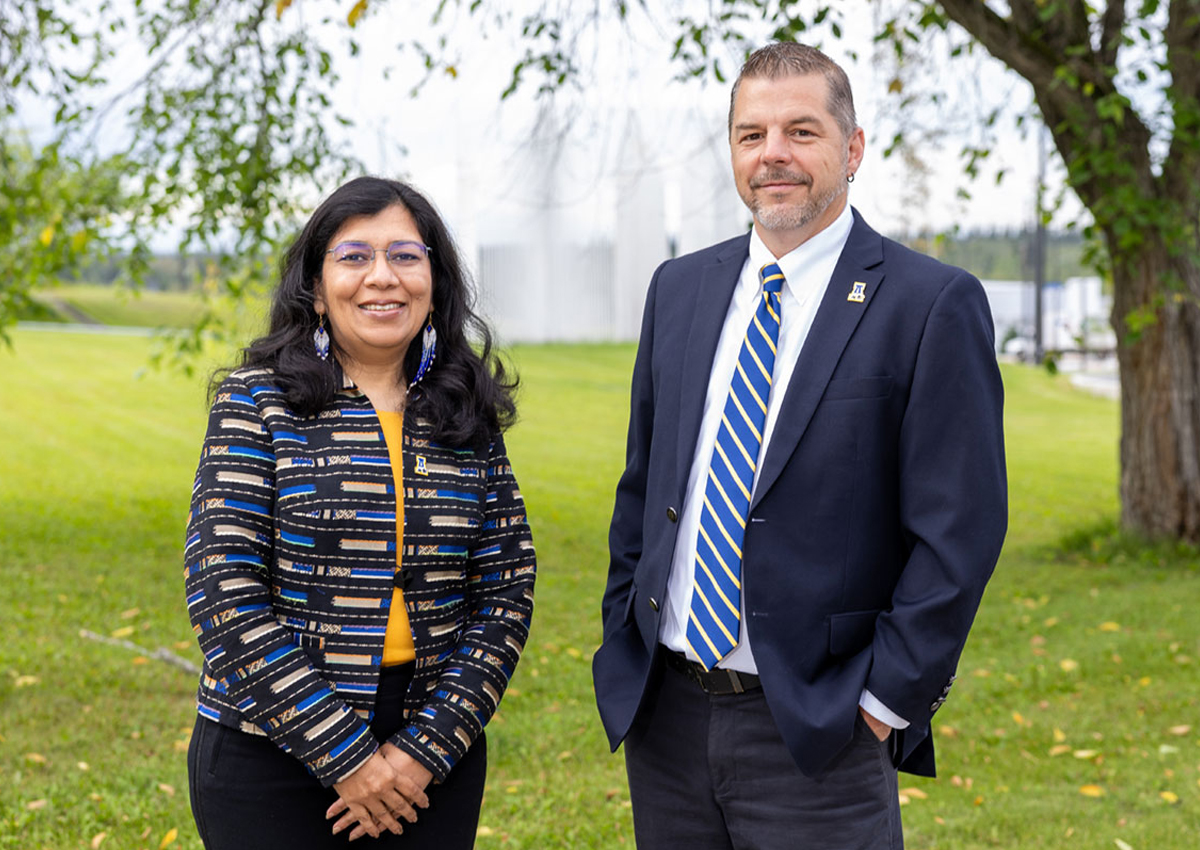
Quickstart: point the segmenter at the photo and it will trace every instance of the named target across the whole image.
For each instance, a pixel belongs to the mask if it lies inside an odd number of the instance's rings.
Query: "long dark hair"
[[[399,181],[361,176],[337,188],[316,210],[282,259],[280,280],[273,294],[268,332],[242,350],[242,367],[271,367],[294,412],[310,417],[330,405],[342,384],[342,375],[335,356],[323,361],[315,354],[312,336],[319,323],[314,308],[314,284],[319,280],[329,242],[349,218],[374,215],[399,204],[412,215],[422,239],[431,249],[433,322],[437,335],[436,361],[410,396],[406,412],[432,423],[434,439],[456,447],[483,444],[494,431],[508,427],[515,419],[514,393],[518,382],[495,353],[491,328],[473,309],[473,291],[453,240],[434,206],[419,191]],[[418,371],[423,337],[419,332],[404,355],[403,374],[411,377]]]

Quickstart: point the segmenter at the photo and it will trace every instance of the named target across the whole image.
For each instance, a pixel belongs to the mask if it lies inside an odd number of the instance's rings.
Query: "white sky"
[[[411,32],[414,14],[394,1],[373,11],[357,28],[365,47],[359,57],[341,64],[344,97],[365,120],[351,136],[352,147],[373,173],[403,174],[429,193],[468,242],[510,240],[549,193],[558,200],[562,227],[577,238],[613,233],[614,178],[623,174],[657,175],[663,182],[669,232],[679,227],[681,184],[701,179],[713,184],[714,204],[731,204],[730,217],[748,219],[732,191],[725,126],[730,82],[674,83],[667,37],[653,34],[654,21],[634,21],[651,35],[635,40],[614,24],[602,25],[598,41],[581,45],[581,62],[596,65],[582,91],[555,97],[557,112],[573,115],[554,160],[555,148],[530,144],[538,108],[530,89],[502,103],[498,97],[510,79],[516,48],[501,37],[481,41],[469,22],[458,30],[472,34],[458,42],[457,79],[440,73],[413,100],[406,89],[422,72],[412,54],[396,53],[397,33]],[[991,60],[930,58],[918,82],[943,91],[941,111],[898,116],[895,99],[885,95],[891,73],[870,63],[873,4],[854,0],[843,20],[845,37],[822,45],[849,72],[868,152],[849,197],[876,229],[889,233],[966,228],[1018,227],[1032,222],[1038,157],[1035,133],[1022,138],[1010,116],[1029,109],[1029,86]],[[958,152],[968,135],[978,132],[979,97],[1008,102],[1015,110],[1000,122],[999,142],[980,179],[968,184]],[[923,180],[896,157],[884,160],[883,151],[897,127],[942,135],[941,143],[927,142],[916,149],[928,170]],[[1060,226],[1079,213],[1073,196],[1054,222]],[[397,69],[388,81],[379,70],[388,62]],[[631,152],[627,139],[633,131],[642,143]],[[993,178],[997,167],[1008,172],[999,186]],[[1062,184],[1052,162],[1049,182]],[[970,201],[958,196],[963,187],[972,193]],[[861,54],[857,62],[848,55],[852,48]],[[724,64],[730,78],[737,68]]]
[[[481,20],[446,4],[461,20],[447,30],[458,78],[440,72],[413,98],[409,89],[425,73],[414,53],[396,47],[414,38],[433,39],[428,23],[432,0],[374,2],[353,33],[363,47],[356,58],[340,47],[332,51],[342,79],[336,100],[341,112],[359,119],[353,130],[334,129],[372,173],[405,177],[428,192],[468,246],[527,237],[531,222],[550,197],[558,231],[576,242],[614,235],[617,194],[645,180],[661,188],[668,233],[686,230],[695,208],[707,200],[731,235],[750,220],[733,191],[725,129],[729,87],[737,63],[722,63],[730,81],[674,82],[679,65],[669,62],[669,46],[676,33],[668,16],[655,20],[633,3],[629,28],[605,21],[575,48],[586,73],[582,86],[539,101],[532,95],[538,76],[507,102],[500,99],[520,50],[513,30],[480,37]],[[886,92],[892,72],[871,62],[872,39],[885,3],[849,0],[841,5],[844,38],[825,37],[823,48],[848,71],[868,143],[864,162],[849,197],[876,229],[891,235],[952,228],[1020,227],[1032,222],[1038,157],[1035,133],[1019,134],[1012,117],[1030,110],[1028,85],[987,58],[947,60],[933,51],[914,73],[914,84],[944,94],[939,108],[902,111]],[[998,142],[981,178],[969,184],[963,175],[959,149],[980,132],[983,101],[1009,103],[1010,113],[998,123]],[[915,147],[925,169],[923,177],[896,157],[885,161],[882,152],[898,127],[930,138]],[[313,26],[334,7],[349,11],[352,1],[297,0],[284,14],[285,25]],[[113,90],[141,69],[124,61],[112,70]],[[1072,195],[1053,223],[1060,227],[1079,215],[1080,205]],[[349,31],[342,23],[321,33],[327,45],[341,43]],[[1061,186],[1061,166],[1052,159],[1047,181]],[[36,125],[48,121],[33,104],[23,113]],[[610,8],[602,2],[575,2],[575,9]],[[993,181],[997,167],[1008,172],[1000,186]],[[549,114],[539,139],[533,128]],[[549,131],[560,133],[557,144],[546,140]],[[105,136],[120,146],[120,131]]]

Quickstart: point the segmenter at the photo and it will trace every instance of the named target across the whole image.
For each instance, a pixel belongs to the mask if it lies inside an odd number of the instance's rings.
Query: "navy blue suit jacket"
[[[879,236],[855,212],[852,230],[801,352],[759,472],[743,545],[745,619],[767,702],[795,762],[806,775],[817,776],[850,740],[863,687],[911,724],[899,737],[897,758],[901,769],[932,776],[934,767],[930,722],[954,679],[956,665],[1007,528],[1001,382],[994,352],[994,329],[984,291],[976,278]],[[728,305],[748,252],[748,234],[660,265],[650,284],[634,370],[626,468],[618,485],[610,533],[610,572],[603,602],[604,640],[592,663],[600,714],[614,750],[631,728],[649,681],[678,526],[710,371]],[[847,300],[857,287],[864,300]]]

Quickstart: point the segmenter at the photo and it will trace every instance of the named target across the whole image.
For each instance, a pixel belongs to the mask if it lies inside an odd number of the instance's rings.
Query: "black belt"
[[[663,647],[663,652],[666,665],[679,672],[697,684],[706,693],[716,695],[738,694],[762,688],[758,675],[722,668],[716,668],[707,672],[700,663],[691,661],[681,654]]]

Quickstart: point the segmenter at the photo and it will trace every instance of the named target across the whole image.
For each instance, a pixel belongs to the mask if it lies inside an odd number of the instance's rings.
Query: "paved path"
[[[62,299],[49,294],[45,299],[54,310],[70,319],[72,323],[90,325],[99,325],[102,324],[72,304]]]

